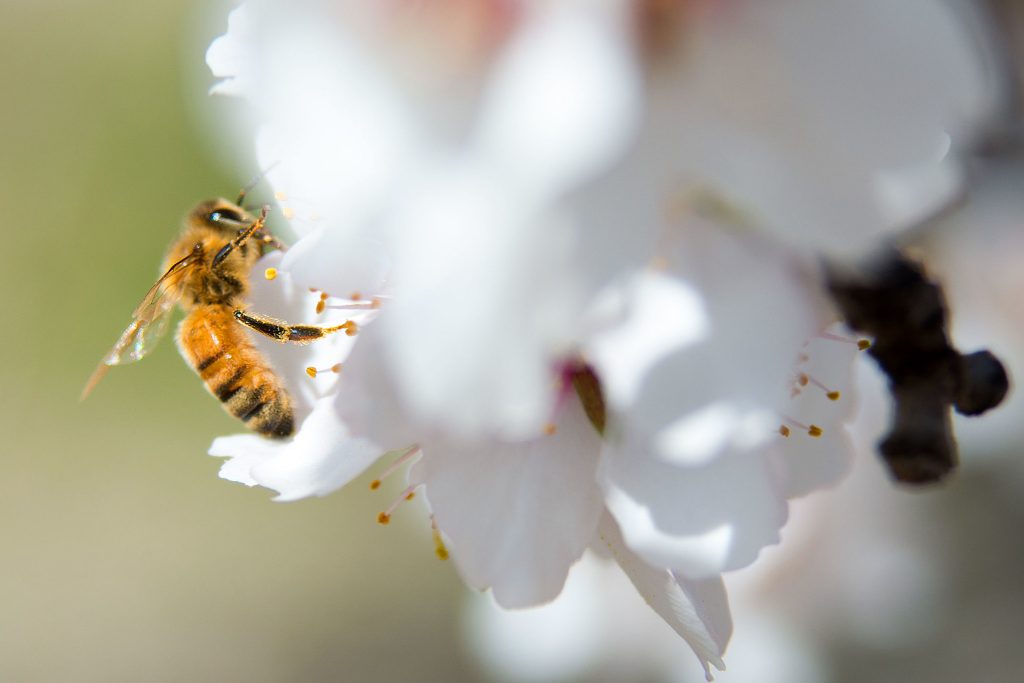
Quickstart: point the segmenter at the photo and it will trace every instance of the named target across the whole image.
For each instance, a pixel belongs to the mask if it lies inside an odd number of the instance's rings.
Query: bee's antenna
[[[268,173],[272,170],[281,162],[276,161],[267,167],[251,180],[246,186],[242,188],[235,202],[236,206],[241,206],[246,196],[259,182],[265,178]]]

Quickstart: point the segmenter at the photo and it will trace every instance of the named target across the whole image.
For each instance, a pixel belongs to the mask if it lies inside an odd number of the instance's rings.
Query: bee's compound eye
[[[243,221],[242,217],[238,212],[228,208],[221,208],[211,212],[207,217],[208,221],[212,223],[230,222],[231,223],[239,223]]]

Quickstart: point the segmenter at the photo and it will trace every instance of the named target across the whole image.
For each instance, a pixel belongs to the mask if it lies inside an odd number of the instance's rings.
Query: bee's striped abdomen
[[[294,415],[289,395],[267,362],[247,337],[244,328],[233,319],[233,308],[220,305],[208,305],[194,308],[182,323],[179,334],[179,346],[182,353],[203,380],[208,390],[223,403],[225,409],[259,434],[274,438],[285,438],[294,433]]]

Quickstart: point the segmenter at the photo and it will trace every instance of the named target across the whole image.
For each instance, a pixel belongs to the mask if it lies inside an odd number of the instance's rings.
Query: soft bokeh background
[[[204,454],[213,436],[238,431],[166,342],[146,363],[113,371],[86,404],[77,402],[80,388],[147,288],[184,211],[204,197],[232,194],[258,170],[212,133],[229,100],[205,98],[204,48],[225,26],[227,9],[215,2],[8,2],[0,5],[0,190],[2,309],[7,328],[0,338],[4,486],[0,508],[0,681],[442,681],[527,680],[528,673],[485,668],[481,641],[464,638],[465,631],[482,629],[451,566],[435,560],[426,517],[413,505],[402,510],[388,529],[377,526],[374,514],[390,501],[389,492],[371,493],[361,480],[340,495],[285,505],[269,502],[270,494],[217,480],[218,461]],[[851,481],[800,506],[787,537],[793,547],[771,552],[763,568],[734,580],[737,628],[725,681],[1017,681],[1024,670],[1024,480],[1019,443],[1024,412],[1015,398],[994,426],[971,426],[962,474],[944,489],[912,494],[893,489],[870,454],[864,454]],[[965,335],[975,334],[1014,362],[1024,348],[1020,279],[1012,280],[1022,254],[1020,189],[1024,173],[1007,161],[984,169],[986,212],[955,215],[944,228],[958,238],[934,243],[938,268],[966,293],[973,283],[988,286],[955,299]],[[591,665],[554,666],[535,680],[664,681],[700,673],[682,642],[663,645],[665,627],[632,596],[611,618],[611,638],[634,644],[615,668],[595,655]],[[676,647],[688,670],[641,664],[659,661],[665,647]],[[1006,303],[971,323],[971,314],[1000,294]],[[615,588],[596,585],[588,599],[609,599]],[[527,644],[518,659],[533,659]]]

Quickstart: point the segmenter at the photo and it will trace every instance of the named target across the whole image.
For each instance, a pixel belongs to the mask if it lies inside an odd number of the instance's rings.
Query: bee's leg
[[[359,329],[354,321],[347,321],[339,325],[329,326],[290,324],[264,316],[240,310],[234,310],[234,317],[238,322],[259,333],[281,342],[288,342],[307,343],[323,337],[329,334],[344,330],[350,336],[355,335]]]
[[[287,246],[270,233],[262,230],[255,231],[251,237],[261,244],[274,248],[282,252],[287,251]]]
[[[224,245],[216,254],[213,259],[211,266],[215,268],[231,253],[251,238],[254,234],[258,232],[263,228],[268,210],[265,206],[261,211],[260,215],[251,225],[246,228],[236,237]]]

